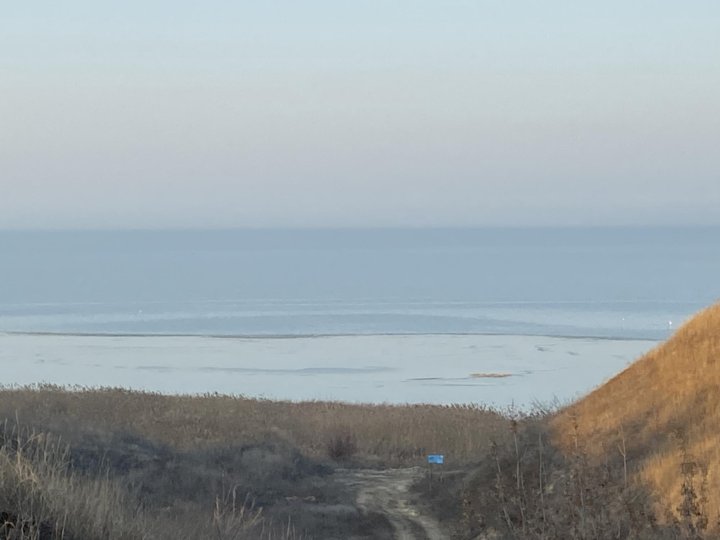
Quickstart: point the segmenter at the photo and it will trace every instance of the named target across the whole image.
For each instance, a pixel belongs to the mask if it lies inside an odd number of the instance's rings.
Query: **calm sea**
[[[99,232],[0,232],[0,332],[268,336],[400,334],[489,334],[664,339],[685,317],[720,298],[720,229],[561,229],[257,231]]]
[[[0,365],[4,384],[52,383],[65,385],[118,386],[171,393],[217,392],[286,399],[330,399],[350,401],[515,404],[571,400],[601,383],[671,334],[689,315],[720,297],[720,229],[550,230],[217,231],[213,232],[0,232]]]

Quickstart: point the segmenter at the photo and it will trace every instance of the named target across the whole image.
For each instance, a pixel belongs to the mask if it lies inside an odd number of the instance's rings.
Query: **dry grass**
[[[0,391],[0,415],[13,418],[17,415],[21,422],[70,437],[82,426],[82,432],[134,434],[150,441],[183,450],[265,442],[269,439],[286,441],[310,458],[327,456],[328,445],[338,438],[350,436],[354,442],[356,456],[369,464],[415,465],[428,453],[443,452],[456,464],[477,460],[479,453],[488,448],[488,441],[506,429],[502,416],[488,409],[470,405],[437,406],[429,405],[357,405],[334,402],[283,402],[216,395],[196,396],[169,396],[115,389],[69,391],[53,385],[33,388],[7,389]]]
[[[508,418],[512,439],[495,443],[492,458],[477,465],[472,474],[447,491],[448,501],[460,492],[463,502],[461,534],[467,537],[542,539],[558,538],[579,539],[629,538],[659,540],[718,538],[720,534],[720,446],[716,440],[720,427],[720,304],[703,311],[676,332],[674,336],[583,399],[556,412]]]
[[[720,305],[715,305],[702,312],[678,330],[672,338],[643,357],[607,383],[554,417],[551,422],[555,442],[567,451],[581,446],[587,455],[597,460],[625,454],[631,479],[646,487],[657,501],[656,510],[659,517],[667,519],[671,513],[677,518],[687,494],[688,472],[698,496],[698,503],[710,516],[711,525],[717,521],[717,513],[720,508],[720,445],[717,438],[720,431]]]
[[[201,505],[184,509],[190,511],[186,516],[173,515],[145,506],[123,476],[113,475],[110,469],[96,469],[92,475],[73,466],[71,449],[56,436],[10,427],[6,422],[0,436],[0,538],[8,540],[120,540],[214,538],[218,540],[297,540],[301,538],[291,526],[274,527],[263,518],[261,509],[257,509],[249,499],[238,499],[236,488],[217,496],[211,511]]]
[[[130,503],[130,498],[121,485],[107,476],[99,475],[93,478],[77,474],[71,470],[68,448],[58,438],[44,434],[5,429],[0,444],[0,507],[4,515],[2,537],[29,538],[81,538],[90,540],[110,537],[120,539],[147,539],[149,530],[139,509]]]
[[[476,406],[425,406],[355,405],[326,402],[277,402],[216,395],[196,396],[169,396],[116,389],[65,389],[53,386],[0,389],[0,416],[12,430],[20,425],[25,434],[0,440],[0,518],[7,517],[16,524],[10,537],[0,530],[0,538],[64,539],[181,538],[253,539],[334,538],[343,536],[366,539],[387,536],[389,525],[377,516],[360,514],[353,510],[354,494],[333,482],[332,470],[336,463],[346,466],[399,466],[421,464],[427,453],[441,451],[454,466],[478,460],[488,453],[490,440],[501,438],[507,429],[501,415]],[[312,509],[292,501],[313,501]]]

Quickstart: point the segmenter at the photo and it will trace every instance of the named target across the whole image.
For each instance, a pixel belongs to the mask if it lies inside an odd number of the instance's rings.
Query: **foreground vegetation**
[[[278,402],[223,396],[167,396],[114,389],[90,390],[45,386],[0,390],[0,415],[5,418],[5,436],[0,447],[0,487],[5,498],[0,501],[10,531],[50,538],[380,538],[393,536],[390,526],[379,516],[360,515],[354,508],[353,494],[332,480],[336,467],[400,467],[421,465],[427,453],[442,451],[458,466],[467,465],[489,451],[490,441],[503,436],[506,420],[499,414],[474,406],[426,406],[354,405],[326,402]]]
[[[476,467],[463,490],[465,531],[494,531],[512,538],[720,538],[720,448],[716,438],[720,425],[720,304],[698,314],[667,341],[583,399],[553,413],[532,415],[511,422],[511,441],[495,445],[490,459]]]
[[[617,454],[620,446],[627,460],[637,472],[638,480],[658,495],[656,512],[662,514],[683,504],[686,494],[687,475],[693,475],[694,488],[701,489],[702,502],[714,522],[720,509],[720,447],[717,436],[720,431],[720,303],[703,311],[677,331],[672,338],[649,353],[604,385],[554,418],[552,424],[557,444],[566,450],[575,446],[575,439],[579,439],[592,462],[598,462],[609,450]]]
[[[699,314],[671,339],[581,401],[555,411],[497,412],[474,406],[403,406],[276,402],[224,396],[165,396],[114,389],[94,390],[41,387],[0,389],[0,418],[5,418],[0,446],[0,538],[68,539],[181,538],[255,539],[288,538],[393,538],[393,527],[384,516],[358,512],[352,490],[335,480],[337,467],[387,468],[421,466],[427,453],[443,452],[448,460],[443,480],[415,485],[415,497],[428,513],[434,513],[453,538],[639,538],[717,538],[720,522],[720,455],[715,439],[720,423],[720,305]]]

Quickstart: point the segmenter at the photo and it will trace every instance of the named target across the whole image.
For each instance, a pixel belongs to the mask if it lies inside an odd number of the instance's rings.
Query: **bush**
[[[342,461],[351,458],[357,451],[357,444],[354,436],[348,433],[335,434],[328,442],[327,447],[327,453],[330,458],[336,461]]]

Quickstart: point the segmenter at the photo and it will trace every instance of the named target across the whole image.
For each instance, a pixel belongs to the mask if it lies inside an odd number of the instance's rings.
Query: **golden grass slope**
[[[659,517],[666,516],[668,509],[676,514],[682,499],[683,471],[694,471],[694,484],[707,498],[706,509],[714,522],[720,508],[720,303],[701,312],[683,326],[665,343],[650,352],[588,396],[559,413],[551,423],[557,442],[566,449],[581,447],[590,458],[602,459],[610,453],[626,454],[632,478],[643,483],[657,499]]]

